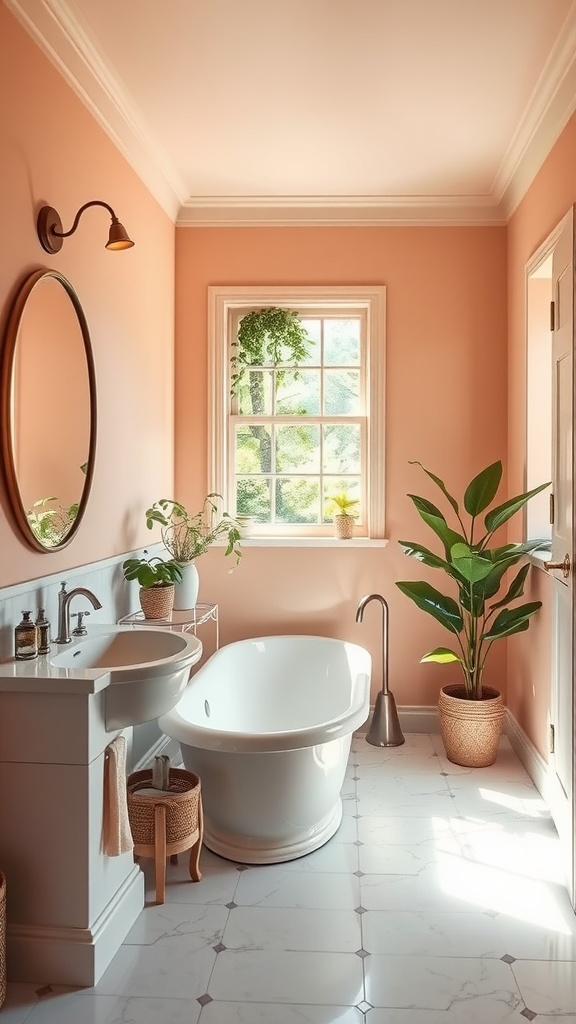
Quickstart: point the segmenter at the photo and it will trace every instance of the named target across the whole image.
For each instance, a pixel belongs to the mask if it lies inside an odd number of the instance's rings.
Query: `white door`
[[[553,311],[552,426],[552,459],[554,510],[552,528],[552,551],[548,567],[552,577],[553,625],[552,660],[551,741],[550,766],[552,770],[550,800],[552,814],[561,839],[567,884],[572,905],[576,907],[575,877],[574,810],[574,602],[574,504],[573,497],[574,477],[574,219],[572,209],[564,220],[553,251],[552,277]]]

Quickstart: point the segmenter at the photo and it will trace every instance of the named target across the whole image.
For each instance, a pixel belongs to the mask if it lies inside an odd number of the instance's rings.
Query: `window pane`
[[[296,470],[311,472],[319,472],[320,466],[320,427],[315,425],[306,426],[302,424],[297,426],[278,426],[276,432],[276,469],[278,473],[292,472]]]
[[[320,492],[319,481],[294,477],[292,478],[276,479],[276,519],[278,523],[295,524],[320,523]]]
[[[254,473],[269,473],[272,468],[272,445],[270,428],[260,425],[244,425],[236,427],[235,468],[235,472],[243,474]]]
[[[359,424],[336,424],[323,426],[323,470],[327,473],[333,473],[358,474],[361,470],[361,433]]]
[[[310,415],[318,415],[320,410],[320,373],[315,370],[294,371],[290,370],[276,371],[276,414],[301,416]]]
[[[325,323],[324,346],[324,364],[329,365],[353,365],[358,366],[360,362],[360,319],[327,319]]]
[[[301,365],[319,365],[321,360],[321,321],[318,319],[301,318],[301,323],[305,328],[310,339],[309,353],[306,359],[302,360]]]
[[[237,482],[236,515],[253,515],[258,522],[267,523],[271,522],[271,483],[269,479],[238,478]]]
[[[244,370],[241,376],[238,394],[238,411],[240,415],[270,415],[272,411],[272,373],[269,369],[265,371],[257,370]]]
[[[360,403],[360,371],[330,370],[325,372],[324,379],[325,384],[324,403],[324,415],[357,415],[361,412]]]

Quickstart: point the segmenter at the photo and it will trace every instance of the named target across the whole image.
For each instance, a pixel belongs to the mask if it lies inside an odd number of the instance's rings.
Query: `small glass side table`
[[[151,619],[145,618],[141,610],[122,617],[118,620],[118,624],[124,625],[143,626],[150,628],[162,628],[174,631],[193,632],[197,637],[197,628],[210,620],[214,622],[215,634],[215,649],[219,650],[219,621],[218,604],[207,604],[199,603],[193,609],[173,610],[169,617],[158,619]]]

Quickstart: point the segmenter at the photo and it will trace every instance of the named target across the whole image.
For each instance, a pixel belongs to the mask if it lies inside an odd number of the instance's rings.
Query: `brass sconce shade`
[[[109,212],[111,219],[108,241],[105,246],[109,250],[123,250],[131,247],[135,244],[129,237],[124,226],[120,223],[113,210],[107,203],[100,201],[90,201],[82,206],[77,212],[71,229],[65,233],[62,229],[62,223],[59,215],[55,209],[46,205],[40,209],[37,220],[37,231],[40,242],[44,250],[52,255],[59,252],[63,244],[63,239],[70,236],[76,231],[81,216],[86,209],[92,206],[102,206]]]

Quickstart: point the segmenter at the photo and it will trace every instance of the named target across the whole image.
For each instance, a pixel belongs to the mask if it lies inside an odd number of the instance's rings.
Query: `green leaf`
[[[463,620],[459,607],[455,600],[442,594],[426,582],[400,581],[395,585],[421,609],[432,616],[450,631],[457,634],[463,630]]]
[[[530,563],[526,563],[518,572],[505,595],[501,600],[491,605],[492,610],[508,604],[522,595],[524,591],[524,584],[527,575],[530,569]]]
[[[544,490],[551,485],[549,481],[535,488],[530,491],[512,498],[493,509],[486,516],[484,522],[488,535],[490,535],[508,520],[528,502],[530,498]]]
[[[538,611],[542,604],[541,600],[524,604],[512,609],[505,609],[500,612],[492,624],[488,632],[484,634],[484,639],[491,640],[504,637],[523,630],[528,627],[528,619]],[[519,628],[524,621],[526,625]]]
[[[493,499],[498,489],[502,475],[502,464],[500,460],[483,469],[469,484],[464,495],[464,506],[469,515],[475,517],[487,508]]]
[[[443,481],[437,476],[427,469],[417,460],[409,460],[409,464],[417,465],[430,477],[443,493],[449,502],[457,516],[459,513],[459,506],[456,500],[447,490]]]
[[[397,542],[404,548],[404,554],[417,558],[420,561],[429,566],[437,568],[442,568],[449,572],[450,566],[448,562],[425,547],[412,542],[402,541]]]
[[[450,528],[440,510],[430,502],[416,495],[409,494],[409,495],[421,517],[424,521],[433,531],[437,535],[444,545],[446,558],[448,559],[451,547],[456,543],[461,542],[465,543],[466,539]]]
[[[452,562],[462,576],[470,583],[476,583],[486,578],[493,570],[493,565],[491,561],[484,558],[466,544],[458,542],[451,547],[450,556]]]
[[[434,662],[442,664],[457,662],[464,664],[462,657],[450,649],[443,647],[438,647],[427,654],[420,659],[420,663],[429,663]]]

